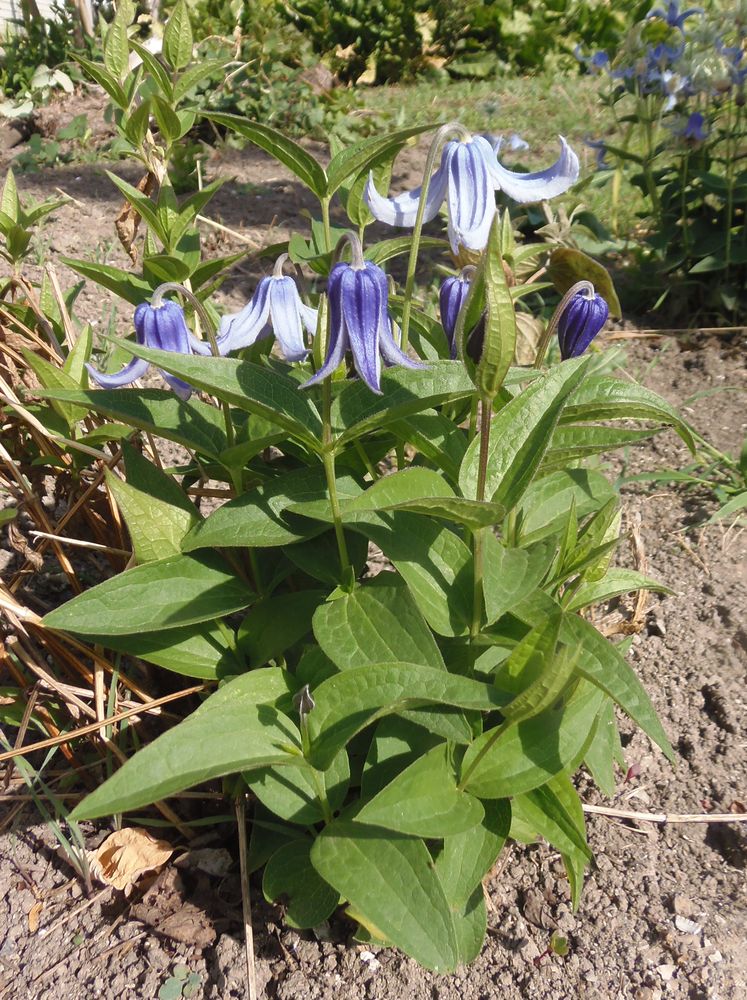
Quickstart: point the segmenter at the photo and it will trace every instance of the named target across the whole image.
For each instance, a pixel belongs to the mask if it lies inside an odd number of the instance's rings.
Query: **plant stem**
[[[469,134],[459,123],[453,122],[444,125],[438,130],[433,139],[427,156],[412,239],[406,278],[402,315],[400,348],[406,354],[409,342],[409,328],[416,269],[428,191],[435,162],[448,138],[455,133],[461,139],[469,138]]]
[[[329,377],[322,382],[323,436],[323,444],[322,459],[326,478],[342,573],[345,577],[350,565],[343,527],[336,482],[334,445],[331,428],[331,382]]]
[[[481,528],[473,532],[473,604],[470,636],[473,641],[479,634],[482,624],[484,552],[484,539],[487,528]],[[480,404],[480,416],[479,427],[480,441],[476,498],[480,502],[484,501],[492,412],[492,398],[482,397]]]
[[[322,213],[322,217],[325,245],[325,252],[328,252],[332,250],[332,244],[330,218],[330,201],[328,197],[320,199]]]

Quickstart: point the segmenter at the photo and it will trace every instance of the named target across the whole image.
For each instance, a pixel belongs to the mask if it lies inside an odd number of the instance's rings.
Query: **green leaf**
[[[603,702],[603,694],[592,684],[582,681],[565,701],[519,724],[502,727],[496,739],[496,730],[489,730],[475,740],[468,748],[462,763],[462,774],[468,776],[464,787],[479,798],[503,798],[527,792],[545,783],[556,774],[571,767],[582,755],[593,729],[594,720]]]
[[[337,754],[330,767],[325,771],[317,771],[302,762],[302,766],[280,766],[243,772],[244,780],[261,803],[275,815],[295,824],[307,826],[326,821],[330,811],[337,811],[344,802],[350,782],[350,766],[347,752],[343,750]],[[328,807],[326,811],[320,799],[321,789],[325,794]]]
[[[150,349],[132,342],[112,338],[117,344],[138,357],[142,357],[195,387],[214,394],[221,400],[258,415],[280,427],[314,450],[319,450],[322,428],[318,413],[309,397],[299,392],[297,382],[277,371],[248,362],[228,358],[182,355],[174,352]]]
[[[186,0],[178,0],[165,26],[163,37],[163,54],[172,69],[181,70],[192,61],[193,37],[189,13],[189,8]]]
[[[313,614],[327,595],[320,590],[305,590],[289,593],[272,595],[255,604],[242,621],[237,638],[239,649],[247,656],[250,667],[262,666],[270,660],[276,659],[311,631]]]
[[[593,455],[604,454],[613,450],[647,441],[663,428],[643,429],[631,429],[591,425],[579,426],[560,426],[556,427],[551,444],[542,461],[542,471],[563,470],[573,463]]]
[[[297,503],[322,500],[327,498],[326,480],[322,468],[318,466],[293,470],[242,495],[218,508],[184,540],[183,551],[189,551],[205,547],[229,547],[236,546],[267,547],[287,545],[310,537],[324,530],[324,525],[287,514],[288,508]],[[338,481],[338,492],[344,489],[349,493],[355,488],[355,483],[349,479]]]
[[[383,372],[381,381],[382,395],[373,394],[362,381],[353,382],[343,388],[333,403],[331,416],[333,431],[338,437],[338,448],[372,430],[438,405],[469,397],[475,389],[461,364],[451,361],[434,361],[423,370],[395,367]]]
[[[200,57],[199,62],[195,65],[188,68],[178,76],[173,86],[173,99],[176,104],[180,103],[187,95],[191,89],[214,73],[225,67],[227,70],[229,63],[224,59],[218,59],[208,60]]]
[[[327,169],[326,182],[326,190],[317,193],[320,197],[324,195],[330,197],[348,179],[370,169],[376,162],[389,154],[393,155],[403,146],[407,139],[433,129],[434,124],[413,126],[362,140],[340,151],[332,158]]]
[[[410,765],[442,741],[439,737],[418,723],[416,717],[418,709],[411,713],[387,716],[377,723],[370,743],[361,778],[361,797],[365,801],[378,793]],[[468,742],[471,737],[471,732],[464,737],[463,742]],[[445,712],[442,707],[436,711]]]
[[[152,111],[162,137],[168,143],[172,143],[180,137],[182,129],[182,124],[180,118],[166,99],[157,94],[153,94],[151,98]],[[174,240],[169,240],[169,245],[173,245]]]
[[[575,810],[567,804],[568,792],[577,797],[566,774],[560,774],[550,782],[531,791],[515,797],[512,801],[512,811],[520,820],[564,854],[579,850],[588,858],[592,857],[586,842],[582,810],[580,827],[576,820]]]
[[[125,93],[116,75],[108,71],[104,66],[85,58],[78,54],[72,54],[72,58],[82,67],[86,74],[104,89],[117,107],[122,110],[126,110],[129,102]]]
[[[691,431],[672,406],[660,396],[638,383],[616,379],[605,374],[590,377],[576,389],[566,406],[561,419],[563,423],[618,419],[651,420],[671,425],[694,455],[695,447]]]
[[[409,252],[413,236],[395,237],[387,240],[381,241],[366,249],[365,258],[372,261],[380,266],[402,254]],[[420,252],[432,250],[444,251],[450,246],[446,240],[430,237],[422,237],[420,243]]]
[[[398,659],[411,663],[417,663],[444,670],[443,660],[432,634],[403,580],[394,574],[384,573],[358,587],[353,591],[318,607],[313,620],[314,634],[324,653],[342,670]]]
[[[484,535],[485,552],[483,578],[483,591],[488,625],[498,620],[538,586],[549,569],[551,558],[551,546],[540,544],[527,548],[507,548],[491,532]]]
[[[519,723],[536,716],[548,709],[561,697],[573,675],[578,655],[569,649],[563,649],[555,656],[555,642],[559,628],[559,619],[550,619],[545,625],[529,633],[509,657],[506,670],[512,670],[514,657],[520,653],[529,661],[524,663],[521,678],[529,681],[509,704],[502,709],[502,713],[507,720],[513,723]],[[503,671],[496,680],[500,687],[503,678]],[[525,643],[531,646],[527,654],[524,649]]]
[[[127,32],[128,22],[126,10],[118,11],[108,28],[104,44],[104,64],[111,75],[118,80],[121,85],[129,74],[128,60],[129,56],[128,36]]]
[[[338,820],[325,828],[316,841],[311,852],[312,863],[321,876],[352,904],[356,912],[364,918],[365,923],[427,968],[440,973],[452,971],[460,961],[452,914],[425,844],[420,840],[385,832],[357,823]]]
[[[15,178],[12,168],[8,168],[5,181],[0,199],[0,212],[4,213],[13,223],[18,222],[20,217],[21,209]]]
[[[115,420],[175,442],[216,460],[226,448],[225,427],[223,416],[220,410],[195,398],[183,402],[169,390],[149,389],[134,390],[126,389],[46,392],[45,396],[78,403]]]
[[[207,622],[154,632],[118,635],[85,635],[86,640],[98,643],[107,648],[126,653],[184,676],[213,680],[225,674],[236,673],[241,665],[237,663],[235,655],[218,626]]]
[[[76,272],[114,293],[121,298],[135,306],[150,298],[153,288],[150,283],[135,275],[120,268],[102,264],[60,256],[62,262]]]
[[[202,553],[198,555],[177,555],[132,568],[94,587],[46,615],[43,621],[44,627],[76,633],[107,635],[125,635],[140,631],[156,631],[213,619],[242,609],[250,604],[254,595],[248,586],[237,578],[220,556],[213,553]]]
[[[455,484],[458,480],[458,473],[467,445],[467,440],[462,430],[444,415],[433,410],[413,415],[392,424],[389,429],[401,439],[408,442],[423,456],[443,471],[446,476]]]
[[[92,345],[92,330],[91,325],[87,323],[79,334],[63,365],[63,369],[77,384],[78,388],[84,388],[88,385],[85,364],[90,357]]]
[[[583,582],[574,593],[570,602],[567,606],[567,611],[576,611],[588,606],[604,602],[616,596],[640,590],[651,590],[663,593],[672,594],[672,590],[664,585],[633,570],[621,569],[614,569],[598,582]]]
[[[284,919],[289,926],[304,929],[316,927],[329,917],[337,906],[339,895],[318,873],[309,859],[312,843],[307,837],[285,845],[275,852],[266,865],[263,876],[263,893],[268,902],[282,902],[284,906]]]
[[[485,303],[486,308],[485,331],[481,356],[475,371],[475,384],[482,398],[492,400],[500,389],[514,356],[517,336],[515,309],[503,264],[500,247],[501,239],[501,218],[496,212],[484,257]]]
[[[569,511],[573,506],[579,519],[599,509],[617,494],[605,476],[592,470],[570,469],[549,474],[533,482],[525,494],[519,509],[519,532],[522,545],[526,546],[555,534],[563,527]]]
[[[171,100],[175,98],[174,88],[171,83],[168,72],[161,64],[157,56],[150,52],[148,48],[142,45],[135,39],[130,39],[130,48],[140,57],[148,72],[157,84],[162,96],[167,100]]]
[[[467,709],[486,710],[497,707],[502,700],[491,684],[449,674],[445,671],[416,664],[394,662],[368,665],[364,667],[346,670],[324,681],[312,693],[317,705],[307,718],[311,743],[308,761],[320,770],[326,769],[339,751],[356,734],[377,718],[404,710],[431,704],[449,705]]]
[[[298,763],[300,751],[300,735],[296,726],[271,704],[288,693],[288,678],[279,669],[251,671],[225,684],[186,719],[154,740],[126,761],[124,765],[77,806],[70,818],[77,821],[138,809],[205,781],[254,767]]]
[[[319,164],[303,147],[272,127],[255,122],[241,116],[231,114],[203,112],[203,116],[252,142],[283,164],[307,187],[319,198],[325,197],[327,186],[327,176],[324,170]]]
[[[180,553],[182,539],[200,518],[197,510],[174,480],[146,459],[126,442],[123,446],[127,479],[122,480],[107,469],[107,484],[114,496],[126,522],[132,540],[137,561],[143,563]]]
[[[22,348],[22,353],[27,363],[43,386],[47,389],[59,389],[77,392],[78,386],[74,378],[61,368],[27,348]],[[52,398],[52,405],[54,409],[62,418],[69,428],[73,428],[77,422],[85,417],[88,409]]]
[[[458,789],[453,765],[447,744],[442,743],[425,754],[408,767],[357,812],[356,821],[398,832],[429,838],[440,838],[465,832],[480,823],[484,816],[483,808],[478,800]]]
[[[723,519],[729,517],[733,514],[737,514],[747,507],[747,490],[733,496],[716,511],[709,519],[706,523],[711,524]]]
[[[564,362],[536,379],[519,395],[506,404],[492,419],[491,426],[485,487],[485,496],[511,510],[518,502],[530,484],[545,451],[549,445],[558,418],[569,395],[582,379],[588,364],[588,357]],[[467,449],[460,473],[459,484],[464,497],[476,498],[480,445],[479,435]]]
[[[580,648],[580,656],[576,670],[615,701],[630,717],[661,749],[670,762],[674,763],[674,752],[648,695],[633,670],[616,648],[596,630],[592,624],[576,615],[566,615],[561,630],[561,640]]]
[[[340,505],[344,521],[350,512],[369,511],[405,510],[428,516],[433,516],[466,525],[473,529],[494,525],[501,521],[505,512],[502,507],[488,502],[481,502],[455,497],[451,488],[440,473],[421,467],[410,467],[380,479],[357,498]]]
[[[608,797],[614,796],[617,789],[614,766],[615,762],[625,764],[612,699],[608,699],[599,714],[593,739],[586,751],[584,762],[601,791]]]
[[[560,247],[552,251],[548,267],[549,276],[559,294],[564,295],[572,285],[581,280],[591,281],[597,291],[605,300],[609,306],[610,314],[613,318],[620,318],[622,314],[620,303],[610,276],[605,267],[581,251],[574,248]]]
[[[449,902],[457,905],[466,903],[475,889],[480,888],[482,880],[491,870],[502,850],[509,833],[511,822],[511,804],[507,799],[487,800],[483,803],[484,815],[480,823],[465,832],[445,837],[442,851],[436,858],[435,869]]]

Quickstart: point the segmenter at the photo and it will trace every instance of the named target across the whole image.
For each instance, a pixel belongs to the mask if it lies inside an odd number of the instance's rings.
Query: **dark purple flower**
[[[372,391],[381,394],[380,379],[381,357],[387,365],[402,365],[412,368],[424,367],[410,359],[397,347],[392,334],[391,323],[388,313],[388,284],[385,272],[371,261],[363,261],[360,266],[340,262],[331,269],[327,289],[330,316],[329,341],[325,362],[319,370],[303,387],[315,384],[333,373],[341,363],[347,350],[351,351],[354,365],[359,375]]]
[[[597,293],[583,289],[571,296],[558,320],[558,340],[562,360],[581,356],[604,325],[609,315],[609,309],[605,300]]]
[[[450,355],[453,360],[457,357],[457,348],[455,334],[458,316],[469,292],[470,284],[469,278],[462,275],[446,278],[442,284],[439,293],[439,299],[441,322],[450,347]]]
[[[177,302],[167,300],[156,306],[144,302],[135,309],[134,324],[137,343],[146,347],[186,354],[196,353],[205,354],[207,345],[198,339],[188,330],[182,308]],[[125,386],[142,377],[149,368],[149,362],[135,357],[119,372],[114,374],[102,374],[90,363],[85,364],[92,378],[101,386],[108,389]],[[179,397],[185,400],[189,398],[193,387],[159,368],[160,373],[168,384]]]

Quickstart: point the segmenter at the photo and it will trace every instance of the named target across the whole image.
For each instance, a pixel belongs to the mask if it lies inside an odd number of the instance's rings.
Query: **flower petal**
[[[327,285],[327,292],[329,303],[329,341],[326,358],[324,363],[317,373],[304,383],[300,388],[306,388],[321,381],[328,376],[333,374],[342,362],[349,343],[342,316],[340,289],[340,285],[342,274],[349,265],[343,264],[337,264],[331,270]]]
[[[448,234],[453,252],[457,255],[460,244],[472,250],[481,250],[486,246],[495,212],[495,198],[486,160],[485,150],[491,148],[487,140],[476,137],[470,141],[458,143],[450,159],[448,178]]]
[[[270,308],[269,295],[271,278],[265,277],[259,283],[252,298],[243,309],[236,313],[224,316],[221,320],[218,331],[218,346],[221,355],[249,346],[262,336],[269,317]]]
[[[426,369],[428,366],[407,356],[403,353],[394,340],[391,321],[389,319],[386,324],[382,325],[379,330],[379,350],[387,366],[399,365],[413,369]]]
[[[179,353],[190,354],[189,333],[182,308],[178,303],[171,301],[166,301],[157,308],[150,307],[143,317],[145,340],[147,346]]]
[[[159,369],[159,372],[170,387],[178,397],[185,401],[189,399],[193,390],[190,385],[178,378],[163,370]]]
[[[140,358],[134,358],[118,373],[107,374],[100,372],[91,363],[86,363],[87,370],[94,381],[104,388],[109,389],[121,388],[144,376],[148,369],[150,363]]]
[[[304,342],[300,311],[301,301],[295,282],[288,276],[271,277],[270,281],[269,299],[272,328],[286,360],[290,362],[304,360],[308,353]]]
[[[379,335],[382,310],[386,308],[383,299],[381,282],[375,271],[381,273],[385,285],[386,277],[376,266],[367,261],[364,269],[348,268],[342,275],[340,286],[340,297],[343,321],[346,328],[356,370],[365,383],[376,393],[381,393],[380,384],[381,363],[379,353]]]
[[[374,217],[378,220],[392,226],[411,227],[415,224],[422,188],[401,194],[391,199],[381,196],[376,189],[371,172],[364,191],[364,199]],[[446,194],[448,174],[448,167],[456,142],[449,142],[445,146],[439,167],[432,176],[429,183],[423,220],[425,222],[431,221],[437,214]]]
[[[479,143],[491,177],[496,188],[502,190],[507,196],[520,203],[540,201],[554,197],[566,191],[577,181],[579,174],[579,159],[562,136],[560,137],[561,153],[557,161],[550,167],[545,170],[531,173],[518,173],[508,170],[495,160],[489,144],[478,136],[472,142]]]

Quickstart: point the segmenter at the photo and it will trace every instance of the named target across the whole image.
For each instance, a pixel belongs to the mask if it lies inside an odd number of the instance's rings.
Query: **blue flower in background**
[[[302,302],[294,279],[282,274],[282,267],[288,255],[284,254],[277,260],[273,275],[261,279],[252,298],[244,308],[235,314],[224,316],[220,323],[217,340],[220,353],[224,355],[231,351],[245,348],[274,333],[286,360],[291,362],[303,360],[309,354],[304,339],[304,328],[311,337],[316,332],[317,320],[317,311]]]
[[[585,146],[596,151],[596,165],[598,170],[606,170],[613,169],[606,159],[607,151],[607,144],[602,140],[594,140],[587,138],[583,141]]]
[[[601,50],[595,52],[588,56],[583,53],[580,45],[577,45],[574,51],[575,58],[586,66],[588,71],[594,73],[598,73],[608,71],[610,67],[610,57],[605,51]]]
[[[168,300],[156,305],[144,303],[135,308],[134,323],[137,343],[143,346],[185,354],[210,354],[209,344],[199,340],[188,330],[182,308],[178,303]],[[106,374],[99,371],[90,363],[86,363],[87,370],[96,383],[107,389],[120,388],[144,376],[150,366],[150,362],[134,357],[119,373]],[[179,397],[185,400],[189,398],[193,390],[191,386],[167,372],[159,369],[160,374]]]
[[[693,112],[689,116],[682,127],[677,130],[676,134],[687,140],[694,142],[704,142],[708,137],[708,129],[705,123],[704,116],[699,112]]]
[[[647,15],[647,19],[655,18],[657,17],[665,21],[669,27],[676,28],[682,31],[684,23],[688,18],[694,15],[703,13],[703,8],[698,7],[690,8],[680,13],[678,0],[670,0],[665,9],[658,7],[651,10]]]
[[[380,394],[381,357],[387,365],[402,365],[412,368],[425,367],[406,356],[395,343],[388,313],[388,281],[385,272],[372,262],[362,260],[355,264],[338,263],[330,271],[327,290],[330,316],[329,341],[325,362],[316,374],[304,384],[304,388],[317,383],[333,373],[341,363],[347,350],[351,350],[354,365],[360,377],[373,392]]]
[[[593,290],[593,285],[571,294],[558,319],[558,340],[562,360],[581,356],[604,325],[609,315],[609,308],[604,298]]]
[[[457,348],[455,335],[457,320],[462,307],[467,297],[471,283],[465,272],[471,273],[473,269],[466,269],[458,276],[452,276],[445,279],[440,288],[439,295],[439,301],[441,322],[450,347],[450,355],[453,360],[457,357]]]
[[[448,207],[448,235],[452,250],[456,254],[460,245],[479,252],[486,246],[496,207],[494,192],[501,189],[512,200],[522,203],[542,201],[563,193],[578,180],[579,167],[578,158],[561,136],[561,154],[555,164],[543,171],[524,173],[510,171],[498,162],[492,144],[483,136],[477,135],[463,141],[449,141],[444,145],[440,165],[431,178],[426,197],[424,222],[433,220],[445,200]],[[375,218],[392,226],[411,227],[415,225],[422,188],[389,199],[379,195],[370,173],[363,197]]]

